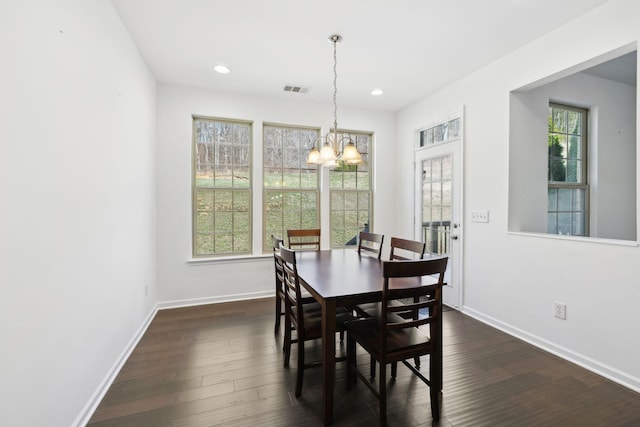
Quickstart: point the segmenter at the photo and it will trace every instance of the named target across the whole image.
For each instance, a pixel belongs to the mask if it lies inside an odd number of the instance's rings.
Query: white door
[[[461,305],[462,238],[461,219],[462,188],[461,145],[461,139],[456,140],[418,149],[415,154],[416,200],[415,222],[416,226],[416,239],[426,242],[426,252],[436,255],[447,255],[449,259],[445,280],[447,284],[443,289],[443,302],[447,305],[458,309]]]

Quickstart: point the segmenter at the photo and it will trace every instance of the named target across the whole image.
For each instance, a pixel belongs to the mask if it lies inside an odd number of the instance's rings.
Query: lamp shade
[[[362,158],[360,154],[352,141],[348,141],[350,142],[344,147],[342,155],[340,159],[341,160],[349,164],[357,164],[362,163]]]
[[[320,159],[322,163],[326,163],[328,161],[335,161],[337,158],[336,154],[332,146],[327,142],[325,142],[325,143],[320,151]]]
[[[307,158],[306,163],[309,164],[322,164],[322,162],[320,159],[320,152],[317,147],[314,146],[309,152]]]

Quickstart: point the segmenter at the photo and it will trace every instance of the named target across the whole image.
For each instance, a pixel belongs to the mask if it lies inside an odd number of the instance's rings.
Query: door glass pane
[[[422,210],[422,237],[427,245],[426,251],[435,254],[449,254],[449,236],[451,224],[452,199],[452,155],[441,156],[422,161],[422,187],[423,191]]]

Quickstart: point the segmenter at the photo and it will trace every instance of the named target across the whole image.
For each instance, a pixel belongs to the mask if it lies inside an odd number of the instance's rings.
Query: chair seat
[[[304,321],[307,339],[321,338],[322,334],[322,309],[319,303],[304,304]],[[354,319],[351,313],[346,308],[338,308],[336,311],[336,331],[344,331],[346,327],[345,324],[346,322]]]
[[[396,331],[388,331],[387,338],[387,353],[384,359],[388,362],[402,360],[413,357],[413,350],[418,351],[423,349],[431,343],[427,335],[417,328],[409,328]],[[379,318],[364,318],[346,322],[347,333],[354,339],[368,352],[379,361],[382,359],[380,344],[380,327]],[[401,322],[405,320],[399,316],[393,314],[388,316],[388,319],[393,322]]]

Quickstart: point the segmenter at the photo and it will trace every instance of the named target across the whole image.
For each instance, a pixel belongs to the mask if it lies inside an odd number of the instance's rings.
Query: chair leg
[[[416,369],[420,369],[421,365],[420,361],[420,357],[419,356],[415,356],[417,357],[414,357],[414,361]]]
[[[430,394],[431,406],[432,418],[437,422],[440,418],[440,400],[439,402],[440,392],[434,387],[430,387]]]
[[[385,427],[387,422],[387,410],[386,375],[386,364],[380,362],[379,371],[379,399],[380,421],[380,426]]]
[[[370,378],[375,378],[376,372],[376,359],[372,356],[370,356]]]
[[[282,301],[279,295],[278,296],[278,291],[276,291],[275,310],[275,325],[274,332],[276,335],[279,334],[282,311]]]
[[[397,373],[397,362],[392,362],[391,367],[391,377],[394,381],[396,379]]]
[[[288,367],[290,362],[291,342],[292,341],[291,334],[291,323],[288,317],[285,321],[285,336],[283,341],[284,361],[284,367]]]
[[[298,347],[297,345],[298,355],[297,360],[298,362],[296,379],[296,383],[295,396],[298,397],[301,395],[304,376],[304,366],[305,362],[304,347],[304,339],[298,334]]]
[[[430,388],[430,396],[431,404],[432,418],[437,421],[440,419],[440,391],[442,388],[441,380],[442,366],[442,362],[437,353],[435,354],[432,353],[429,358],[429,371],[430,369],[429,377],[431,381]]]
[[[357,376],[354,371],[357,358],[356,351],[356,342],[349,334],[347,337],[347,371],[346,386],[347,390],[351,389],[352,385],[355,383]]]
[[[344,340],[344,331],[342,330],[340,330],[339,334],[340,338],[340,342],[343,342]]]

